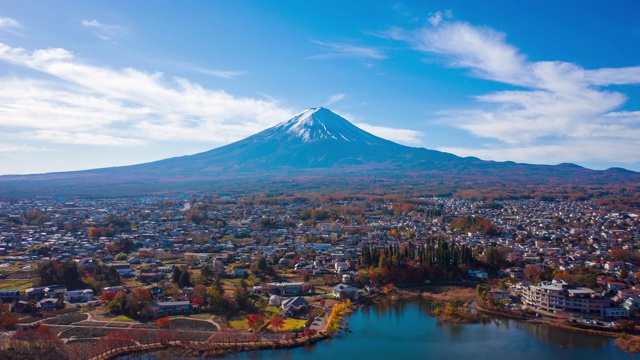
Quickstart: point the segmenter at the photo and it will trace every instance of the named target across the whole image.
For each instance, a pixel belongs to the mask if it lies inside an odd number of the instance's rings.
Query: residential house
[[[44,288],[44,294],[46,297],[53,298],[58,298],[63,297],[67,290],[66,286],[62,285],[59,285],[55,284],[57,285],[50,285]]]
[[[167,302],[152,302],[150,305],[153,317],[158,317],[170,315],[189,314],[192,312],[193,308],[192,304],[188,301],[171,301]]]
[[[57,309],[58,303],[58,299],[52,298],[47,298],[42,300],[38,303],[42,310],[45,311],[53,311]]]
[[[19,300],[21,295],[19,290],[0,290],[0,300],[4,303],[8,303],[13,302]]]
[[[356,299],[358,296],[358,290],[360,289],[341,283],[332,288],[332,292],[335,297],[340,298],[345,298]]]
[[[68,291],[64,293],[64,297],[65,301],[72,302],[87,302],[93,300],[93,290],[89,289],[84,289],[86,290],[82,290]]]
[[[42,299],[45,295],[45,290],[46,286],[44,287],[37,287],[29,288],[25,290],[25,294],[29,300],[38,300]]]
[[[111,286],[103,288],[103,293],[109,292],[113,292],[124,291],[125,289],[125,287],[123,286]]]
[[[108,265],[114,268],[115,268],[119,275],[125,277],[129,277],[133,275],[133,272],[130,265],[128,264],[122,264],[112,263]]]
[[[309,309],[310,305],[308,301],[302,297],[292,297],[294,298],[289,298],[282,300],[281,305],[280,304],[282,311],[282,315],[286,317],[293,317],[298,316],[304,313]]]

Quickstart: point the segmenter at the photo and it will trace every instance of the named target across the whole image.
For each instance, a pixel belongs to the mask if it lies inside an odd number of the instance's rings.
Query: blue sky
[[[285,120],[309,107],[326,106],[371,133],[400,143],[493,160],[551,164],[570,162],[597,169],[619,166],[640,172],[640,3],[636,1],[294,1],[21,1],[3,0],[0,9],[0,174],[35,173],[127,165],[200,152],[238,140]]]

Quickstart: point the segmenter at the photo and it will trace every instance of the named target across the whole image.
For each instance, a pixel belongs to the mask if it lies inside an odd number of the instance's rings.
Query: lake
[[[351,333],[343,333],[327,341],[323,341],[311,346],[291,349],[259,351],[232,354],[221,358],[227,360],[241,360],[302,359],[308,360],[373,359],[480,359],[503,360],[602,359],[633,359],[637,357],[614,348],[613,339],[509,319],[495,318],[483,324],[452,324],[444,323],[428,316],[431,304],[423,300],[389,303],[362,308],[355,312],[347,319]],[[125,358],[130,359],[163,359],[167,356],[147,354]]]

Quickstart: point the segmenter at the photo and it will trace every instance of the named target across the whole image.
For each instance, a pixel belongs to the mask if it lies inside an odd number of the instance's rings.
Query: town
[[[633,323],[640,309],[640,257],[637,251],[640,234],[640,221],[634,212],[615,211],[589,201],[497,200],[481,201],[444,197],[415,197],[371,195],[331,196],[312,194],[268,196],[223,194],[199,196],[72,199],[48,197],[0,202],[0,287],[2,339],[3,343],[41,324],[61,338],[67,349],[88,358],[129,344],[181,342],[187,333],[190,341],[228,343],[240,341],[256,344],[310,339],[336,327],[336,310],[399,287],[455,284],[486,289],[481,296],[494,311],[560,319],[593,328],[635,331]]]

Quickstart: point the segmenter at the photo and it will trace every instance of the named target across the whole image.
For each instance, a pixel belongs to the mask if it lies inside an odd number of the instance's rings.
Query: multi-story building
[[[522,301],[532,308],[555,313],[562,312],[593,314],[600,317],[604,316],[605,298],[590,288],[572,286],[561,280],[554,280],[551,282],[541,282],[538,286],[531,285],[527,287],[523,287],[522,294]]]

